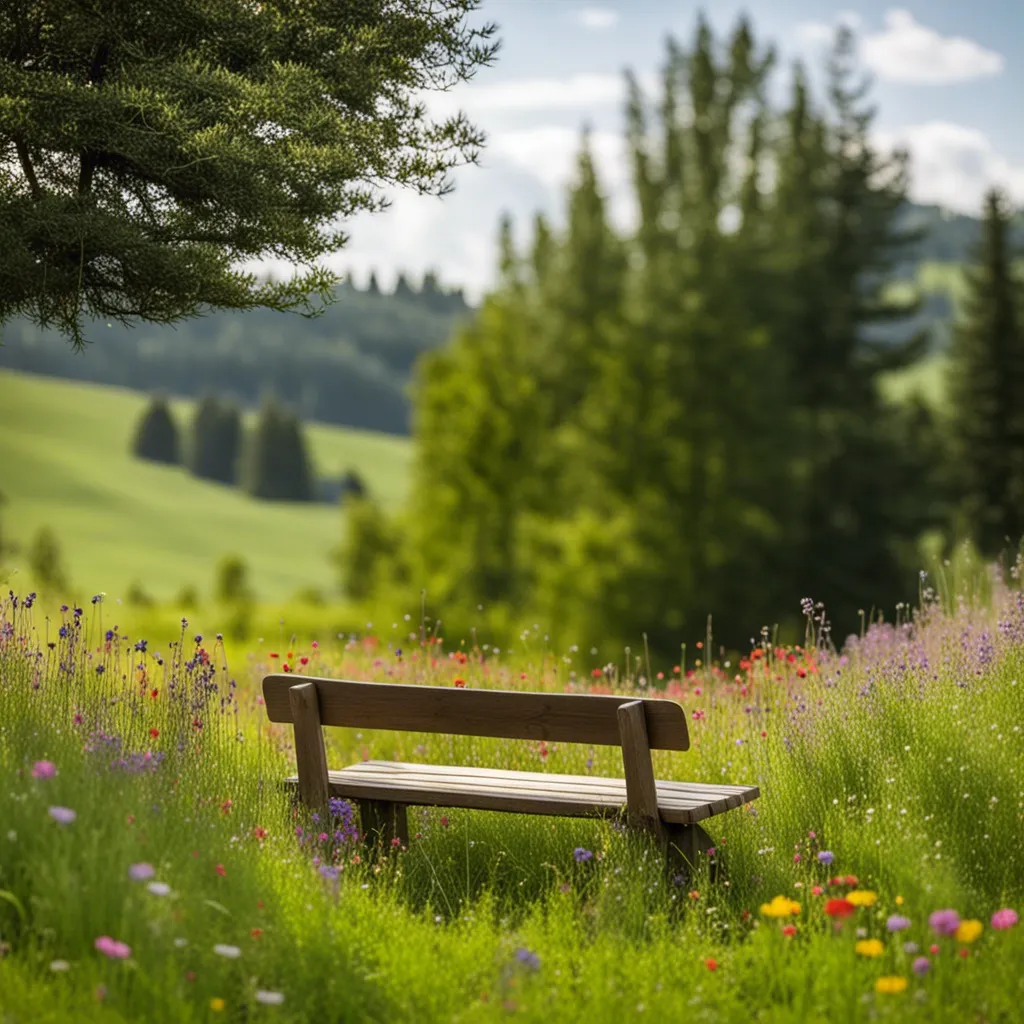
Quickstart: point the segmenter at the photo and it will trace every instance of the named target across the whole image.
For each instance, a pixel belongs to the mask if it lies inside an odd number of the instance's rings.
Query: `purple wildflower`
[[[912,969],[915,975],[922,976],[928,973],[931,968],[931,964],[928,958],[924,956],[919,956],[912,962]]]
[[[582,847],[576,847],[573,854],[576,863],[580,863],[588,861],[593,858],[593,852]]]
[[[905,930],[911,926],[911,921],[906,917],[902,915],[894,914],[887,919],[886,925],[888,932],[896,932]]]
[[[154,877],[155,871],[152,865],[146,862],[140,862],[129,866],[128,871],[129,877],[135,881],[144,881]]]
[[[74,810],[66,807],[58,806],[51,806],[48,811],[49,814],[54,820],[63,825],[69,824],[75,821],[77,814]]]
[[[540,965],[540,961],[537,954],[523,947],[519,947],[515,954],[517,961],[530,969],[535,971],[539,969]]]
[[[817,859],[820,864],[827,865],[831,865],[834,860],[834,854],[828,850],[822,850],[817,855]]]
[[[959,914],[954,909],[942,909],[932,913],[929,918],[929,924],[932,929],[940,935],[947,936],[953,935],[959,926],[960,922]]]

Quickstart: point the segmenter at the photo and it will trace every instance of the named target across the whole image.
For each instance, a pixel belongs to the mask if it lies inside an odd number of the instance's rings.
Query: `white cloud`
[[[575,16],[580,25],[589,30],[598,31],[610,29],[618,23],[619,17],[617,12],[608,8],[586,7],[576,12]]]
[[[884,16],[885,27],[882,31],[865,33],[859,39],[859,54],[864,64],[882,80],[904,84],[943,85],[999,74],[1004,68],[1003,56],[971,40],[958,36],[943,36],[935,30],[919,23],[910,12],[904,9],[889,9]],[[820,22],[806,22],[797,27],[796,33],[802,44],[815,46],[832,42],[836,26]],[[838,18],[856,29],[860,20],[857,15],[848,13]]]
[[[1014,165],[999,154],[985,134],[973,128],[944,121],[932,121],[893,132],[878,133],[876,140],[882,148],[890,149],[900,144],[911,153],[912,197],[919,202],[938,204],[951,210],[978,217],[981,212],[984,192],[993,185],[1003,186],[1017,203],[1024,203],[1024,166]]]

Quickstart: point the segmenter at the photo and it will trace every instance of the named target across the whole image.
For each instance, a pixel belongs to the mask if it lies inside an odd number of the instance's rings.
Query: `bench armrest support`
[[[315,684],[308,682],[292,686],[289,690],[289,701],[292,715],[300,799],[312,810],[320,810],[328,805],[329,787],[327,761],[319,708],[318,692]]]
[[[621,739],[627,798],[627,819],[630,827],[649,830],[660,839],[664,839],[664,829],[658,808],[656,787],[646,724],[644,704],[640,700],[625,703],[618,708],[617,713]]]

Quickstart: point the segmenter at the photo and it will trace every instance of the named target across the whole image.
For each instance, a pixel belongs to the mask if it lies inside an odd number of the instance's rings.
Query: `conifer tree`
[[[0,177],[0,323],[23,314],[83,345],[87,319],[172,323],[210,308],[309,309],[312,294],[326,300],[335,278],[318,260],[345,244],[340,222],[387,204],[380,183],[399,184],[436,196],[450,190],[449,169],[475,159],[483,136],[459,113],[441,121],[428,116],[421,92],[447,89],[493,61],[495,26],[470,23],[479,0],[404,0],[400,5],[309,0],[281,5],[222,0],[159,6],[143,0],[82,4],[75,0],[0,3],[0,134],[5,172]],[[303,269],[291,281],[262,281],[245,266],[272,254]]]
[[[995,188],[986,194],[982,237],[976,251],[975,265],[969,270],[963,320],[955,328],[948,378],[957,484],[961,500],[962,529],[986,557],[994,558],[1017,546],[1024,537],[1024,286],[1014,271],[1014,254],[1009,238],[1012,219],[1007,197]]]
[[[220,449],[222,440],[222,411],[220,402],[215,396],[207,395],[202,398],[196,406],[193,415],[189,448],[188,467],[192,474],[201,479],[216,481],[222,480],[220,470],[223,461]]]
[[[49,526],[43,525],[37,531],[31,543],[28,554],[28,562],[34,578],[39,587],[51,594],[66,589],[68,585],[67,574],[64,566],[60,543],[56,533]]]
[[[244,459],[243,486],[251,496],[265,500],[286,501],[311,501],[314,494],[314,481],[311,463],[300,422],[293,413],[283,408],[272,398],[268,398],[262,405],[256,425],[248,440]]]
[[[166,399],[162,397],[154,397],[147,407],[136,429],[132,444],[133,454],[138,458],[160,463],[175,465],[180,462],[180,447],[177,426]]]

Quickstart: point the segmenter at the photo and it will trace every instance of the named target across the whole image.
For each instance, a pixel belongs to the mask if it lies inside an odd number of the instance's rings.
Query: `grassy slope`
[[[2,519],[11,539],[24,545],[41,523],[58,530],[71,580],[116,596],[137,579],[154,598],[168,598],[188,583],[208,594],[216,560],[226,553],[241,553],[249,562],[254,586],[261,600],[285,600],[303,585],[331,589],[335,577],[325,554],[340,538],[341,518],[337,507],[254,502],[236,490],[196,480],[182,470],[139,462],[129,455],[129,439],[147,397],[120,389],[72,383],[3,371],[0,375],[0,489],[9,500]],[[384,504],[393,507],[403,496],[410,448],[404,439],[315,425],[307,432],[318,471],[332,474],[355,467]],[[179,423],[186,423],[190,403],[177,402],[175,408]]]

